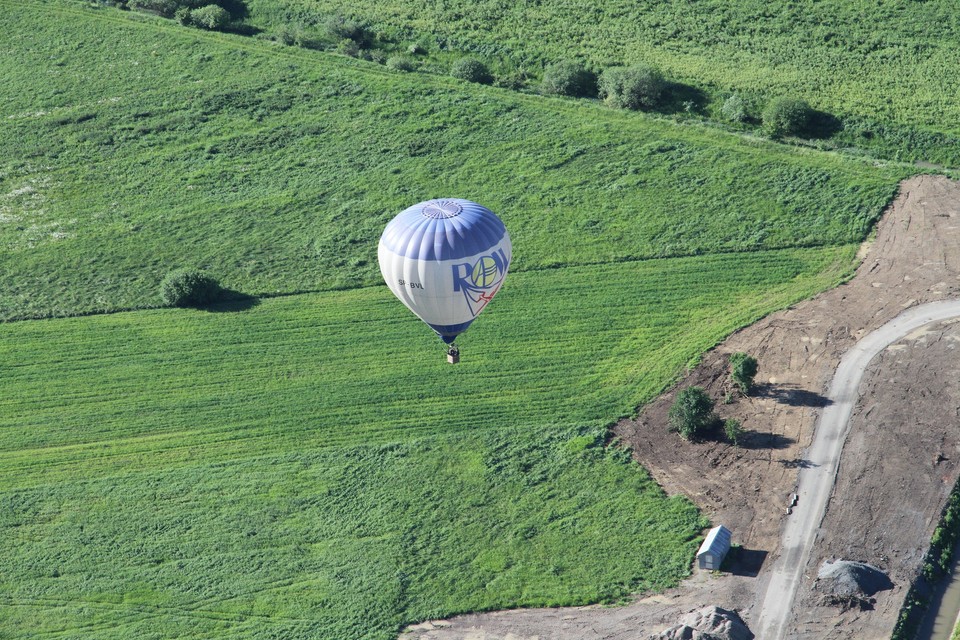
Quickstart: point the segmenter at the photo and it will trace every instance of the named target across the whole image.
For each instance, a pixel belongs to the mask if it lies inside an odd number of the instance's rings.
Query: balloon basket
[[[460,355],[458,350],[454,349],[450,349],[447,353],[447,362],[451,364],[456,364],[460,362]]]

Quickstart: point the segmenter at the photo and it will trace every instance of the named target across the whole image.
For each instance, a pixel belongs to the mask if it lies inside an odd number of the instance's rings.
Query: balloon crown
[[[448,200],[433,200],[426,203],[421,210],[422,215],[426,217],[436,219],[457,217],[462,211],[462,207],[458,203]]]

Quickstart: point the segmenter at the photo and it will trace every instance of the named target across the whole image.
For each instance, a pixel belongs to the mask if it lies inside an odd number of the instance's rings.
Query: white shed
[[[731,531],[722,525],[719,525],[709,531],[697,554],[698,567],[701,569],[712,570],[719,570],[721,564],[731,545]]]

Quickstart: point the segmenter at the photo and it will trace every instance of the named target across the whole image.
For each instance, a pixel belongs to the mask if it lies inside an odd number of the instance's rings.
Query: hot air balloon
[[[435,331],[448,346],[448,361],[459,361],[459,351],[454,342],[458,335],[464,332],[498,292],[507,274],[512,254],[512,248],[508,232],[499,217],[488,209],[472,201],[460,199],[437,199],[419,203],[399,213],[386,227],[380,239],[378,254],[381,273],[392,292],[416,315]]]

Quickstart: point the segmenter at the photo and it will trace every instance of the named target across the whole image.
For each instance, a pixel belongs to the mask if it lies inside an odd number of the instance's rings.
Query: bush
[[[377,49],[370,49],[364,51],[362,55],[362,59],[380,64],[385,65],[388,59],[387,55],[384,51]]]
[[[671,430],[678,432],[680,436],[687,440],[692,440],[710,428],[717,419],[713,412],[714,402],[701,387],[693,386],[682,390],[677,395],[668,415]]]
[[[386,60],[386,67],[399,71],[410,72],[416,70],[416,65],[414,61],[404,56],[392,56]]]
[[[725,100],[721,108],[721,114],[728,121],[740,123],[746,122],[750,117],[747,102],[738,94],[733,94]]]
[[[525,71],[519,70],[499,75],[493,84],[498,87],[518,91],[524,89],[527,85],[529,77]]]
[[[730,418],[724,421],[724,432],[727,438],[734,446],[738,446],[740,439],[743,435],[744,431],[741,424],[738,420]]]
[[[599,81],[600,93],[610,105],[619,108],[634,109],[651,109],[657,106],[663,93],[666,83],[662,74],[655,68],[643,65],[639,65],[631,67],[612,67],[605,70],[601,75]]]
[[[230,13],[218,5],[214,4],[210,4],[194,10],[190,15],[191,23],[195,26],[210,30],[218,30],[222,29],[228,25],[230,21]]]
[[[160,293],[163,304],[167,306],[184,307],[200,307],[216,302],[221,299],[223,292],[217,281],[200,270],[180,269],[171,272],[161,281]]]
[[[291,46],[298,45],[303,38],[303,32],[301,27],[288,24],[286,25],[282,25],[276,29],[272,36],[274,40],[285,45]]]
[[[179,23],[184,26],[188,26],[192,24],[191,15],[191,9],[187,7],[181,7],[176,10],[174,15],[174,19]]]
[[[360,23],[342,16],[338,15],[330,17],[326,24],[326,32],[333,38],[339,40],[348,40],[352,41],[362,48],[369,45],[371,38],[370,32],[365,26]]]
[[[348,39],[342,39],[337,46],[337,52],[352,57],[359,57],[361,49],[355,41]]]
[[[762,115],[763,129],[770,136],[775,138],[785,135],[798,135],[804,132],[810,122],[813,111],[807,102],[799,99],[782,97],[771,101],[764,110]]]
[[[492,84],[493,78],[485,64],[475,58],[465,57],[458,60],[452,65],[450,73],[453,77],[470,82],[482,84]]]
[[[596,95],[597,88],[595,74],[587,70],[582,64],[572,61],[562,61],[550,65],[546,68],[541,85],[541,92],[545,94],[560,95],[576,97],[591,97]]]
[[[128,7],[132,9],[154,13],[167,18],[173,17],[179,6],[178,0],[130,0]]]
[[[744,395],[748,395],[753,388],[754,380],[758,370],[758,362],[754,357],[742,352],[738,352],[731,355],[729,360],[730,364],[730,372],[732,380],[740,389]]]

